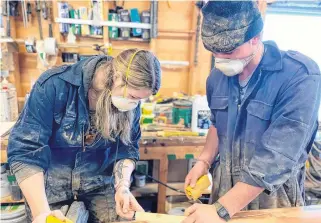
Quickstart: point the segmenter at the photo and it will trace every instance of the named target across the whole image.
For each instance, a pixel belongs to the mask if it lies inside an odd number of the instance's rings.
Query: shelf
[[[109,38],[110,41],[122,41],[137,42],[144,42],[148,43],[151,41],[149,40],[145,40],[141,38],[126,38],[128,39],[124,38]]]
[[[175,66],[184,67],[188,67],[190,65],[188,61],[169,61],[161,60],[159,61],[161,66]]]
[[[1,37],[0,39],[0,43],[4,43],[15,42],[13,41],[15,40],[10,37]]]
[[[151,29],[151,24],[145,23],[141,23],[125,22],[121,22],[105,21],[101,21],[85,20],[79,19],[61,18],[55,18],[55,22],[57,23],[74,24],[88,25],[99,26],[107,26],[123,28],[136,28],[147,29]]]
[[[148,183],[143,187],[133,187],[131,191],[134,196],[136,197],[140,197],[152,194],[154,194],[158,193],[158,183]],[[168,183],[168,185],[179,190],[184,191],[184,183]],[[168,188],[166,188],[166,196],[171,196],[182,195],[184,194],[175,191]],[[204,194],[209,194],[212,192],[208,189],[207,189]]]
[[[24,203],[24,199],[22,199],[18,201],[16,201],[12,200],[11,196],[6,196],[8,197],[1,198],[0,203],[3,204],[7,204],[20,203]]]

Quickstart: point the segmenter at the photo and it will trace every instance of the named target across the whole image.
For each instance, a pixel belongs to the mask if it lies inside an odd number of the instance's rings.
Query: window
[[[308,56],[314,60],[319,66],[321,69],[321,15],[297,14],[282,13],[268,12],[265,19],[265,25],[263,33],[263,40],[271,40],[275,41],[280,49],[285,50],[295,50],[300,52]],[[319,114],[319,123],[321,120],[321,107],[320,105]]]

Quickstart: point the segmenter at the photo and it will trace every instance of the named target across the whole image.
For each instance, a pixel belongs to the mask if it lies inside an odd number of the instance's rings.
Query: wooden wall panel
[[[159,37],[150,43],[145,43],[125,41],[111,41],[113,49],[112,55],[115,56],[122,50],[130,48],[139,48],[152,50],[161,61],[187,61],[191,62],[193,42],[193,35],[195,35],[195,21],[192,19],[196,10],[193,1],[186,2],[182,1],[169,1],[169,6],[167,1],[159,1],[158,21]],[[210,66],[211,58],[210,53],[205,50],[200,40],[199,49],[199,64],[191,71],[192,62],[189,67],[162,66],[163,73],[162,82],[161,94],[168,96],[172,96],[174,92],[182,92],[190,94],[199,93],[205,93],[205,82],[210,70]],[[22,95],[30,90],[30,83],[39,76],[41,72],[37,68],[37,58],[36,54],[28,54],[25,50],[24,45],[20,43],[20,48],[19,59],[20,63],[21,87]],[[36,14],[34,10],[34,1],[31,1],[33,8],[32,26],[25,28],[23,26],[22,18],[16,18],[16,38],[21,39],[25,39],[29,36],[33,36],[39,39],[38,25]],[[150,9],[150,1],[125,1],[124,7],[127,9],[136,7],[141,11]],[[64,47],[60,51],[78,53],[86,55],[91,54],[98,54],[89,47],[80,47],[70,48]],[[108,42],[108,36],[105,35],[103,39],[97,39],[82,37],[77,39],[78,43],[92,44],[97,43],[102,44]],[[53,23],[54,35],[60,43],[65,42],[65,37],[59,33],[59,24]],[[65,1],[69,3],[75,8],[82,6],[89,7],[89,2],[84,0],[80,1]],[[48,37],[48,23],[42,18],[43,32],[44,38]],[[57,0],[53,0],[53,14],[57,16]],[[106,3],[109,9],[115,7],[113,2]],[[192,79],[189,75],[195,75]],[[190,81],[193,80],[192,87]]]

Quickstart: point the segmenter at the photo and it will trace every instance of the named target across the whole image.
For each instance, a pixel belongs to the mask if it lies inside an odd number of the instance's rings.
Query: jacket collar
[[[260,67],[262,70],[271,71],[278,71],[282,69],[283,67],[283,57],[282,53],[279,49],[276,43],[272,41],[266,41],[265,43],[264,41],[265,51],[265,52],[261,62]]]
[[[64,72],[60,75],[60,78],[69,83],[73,85],[78,86],[80,87],[83,83],[88,85],[88,79],[92,80],[91,79],[96,66],[100,61],[105,60],[110,60],[113,58],[112,57],[104,55],[99,55],[101,56],[94,56],[87,59],[82,60],[72,65]],[[82,81],[86,79],[85,83]]]

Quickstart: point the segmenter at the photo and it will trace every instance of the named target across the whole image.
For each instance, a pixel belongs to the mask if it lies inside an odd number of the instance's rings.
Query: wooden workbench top
[[[142,132],[142,137],[140,141],[140,145],[141,149],[143,149],[147,147],[150,148],[161,149],[165,147],[170,147],[168,146],[176,147],[174,146],[181,148],[182,152],[185,152],[184,148],[187,147],[190,149],[195,147],[197,151],[205,145],[205,143],[206,137],[198,136],[181,136],[165,137],[161,137],[156,135],[156,132]],[[7,160],[7,151],[8,139],[9,135],[0,138],[1,163],[5,163]]]
[[[269,209],[253,211],[249,211],[241,212],[235,215],[232,220],[228,221],[231,223],[321,223],[321,206],[305,206],[307,207],[285,208],[273,209]],[[149,223],[159,223],[163,221],[160,221],[161,217],[159,219],[156,214],[155,217],[147,221],[131,221],[131,223],[140,223],[144,222]],[[171,223],[180,223],[181,217],[173,217],[174,221],[169,222]],[[168,218],[167,221],[163,223],[168,223]]]

